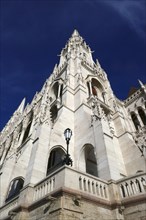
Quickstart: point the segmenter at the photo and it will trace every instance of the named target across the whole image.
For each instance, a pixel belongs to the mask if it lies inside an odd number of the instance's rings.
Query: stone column
[[[58,92],[57,99],[60,99],[61,93],[60,95],[61,89],[61,83],[59,83]]]
[[[138,110],[136,110],[136,115],[137,117],[141,127],[145,126],[144,125],[142,120],[138,112]]]
[[[89,86],[90,96],[94,95],[93,94],[92,91],[92,87],[91,80],[89,82]]]

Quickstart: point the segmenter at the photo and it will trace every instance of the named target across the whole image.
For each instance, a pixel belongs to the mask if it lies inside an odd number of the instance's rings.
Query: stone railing
[[[86,175],[80,175],[79,180],[79,189],[83,191],[102,198],[107,199],[109,198],[108,186],[106,182],[104,182],[97,178],[90,177]]]
[[[53,70],[52,77],[53,81],[57,76],[58,78],[67,66],[67,63],[65,62],[61,65],[56,66],[56,70],[54,72]]]
[[[35,184],[34,191],[34,196],[33,200],[34,202],[39,199],[40,199],[49,193],[63,186],[72,189],[82,191],[85,193],[88,193],[94,196],[99,197],[104,199],[108,199],[108,185],[106,181],[102,181],[102,180],[96,177],[94,177],[88,174],[84,174],[81,172],[80,172],[68,167],[61,167],[55,172],[51,175],[50,175],[42,181],[36,185]]]
[[[0,208],[0,220],[1,220],[8,216],[9,211],[13,209],[18,206],[18,197],[16,197],[16,198],[11,201],[12,202],[7,203],[3,206]]]
[[[139,194],[144,193],[146,192],[146,174],[139,174],[141,173],[138,174],[133,177],[124,178],[124,180],[121,180],[117,182],[119,187],[120,193],[122,198],[129,197]]]
[[[140,89],[136,91],[125,100],[124,101],[126,107],[128,104],[129,104],[141,94],[141,89]]]
[[[33,201],[35,201],[43,197],[47,194],[53,191],[55,187],[55,176],[51,176],[53,177],[49,177],[39,184],[35,186],[34,191],[34,196]]]
[[[136,174],[135,176],[127,177],[120,180],[116,181],[109,182],[90,175],[91,174],[84,173],[71,168],[67,166],[62,166],[50,174],[45,178],[36,184],[30,187],[30,185],[26,186],[21,192],[19,196],[2,206],[0,210],[1,216],[0,214],[1,219],[5,219],[8,215],[9,211],[12,210],[18,206],[25,204],[24,198],[27,198],[27,204],[31,205],[31,204],[36,202],[44,198],[50,194],[63,187],[77,193],[77,191],[82,194],[89,196],[89,195],[109,202],[111,198],[114,200],[118,198],[121,199],[142,194],[144,194],[146,190],[146,175],[143,173]],[[111,184],[115,184],[115,190],[113,194],[113,185],[111,188]],[[29,188],[31,188],[31,195],[30,193]]]
[[[85,61],[82,61],[82,65],[87,68],[93,72],[94,72],[94,65],[91,63],[87,62],[87,60],[83,60]]]

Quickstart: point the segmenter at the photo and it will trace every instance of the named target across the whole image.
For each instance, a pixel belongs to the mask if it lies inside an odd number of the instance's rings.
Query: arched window
[[[146,116],[143,110],[144,109],[139,108],[138,111],[140,117],[144,125],[146,125]]]
[[[55,82],[55,83],[51,89],[50,96],[50,101],[52,102],[56,100],[58,98],[62,99],[60,98],[62,98],[63,84],[58,83],[60,82]]]
[[[33,118],[33,112],[31,112],[28,124],[25,131],[22,142],[23,144],[27,138],[29,134],[32,122]]]
[[[58,147],[54,149],[50,152],[50,155],[48,161],[47,171],[47,175],[51,172],[57,169],[63,165],[63,161],[65,156],[65,152],[59,147]]]
[[[102,85],[97,79],[93,78],[91,80],[87,82],[88,92],[89,92],[89,96],[93,96],[91,95],[98,97],[98,99],[102,100],[100,101],[105,101],[103,97],[104,89]]]
[[[6,200],[6,202],[10,200],[16,196],[19,195],[21,189],[23,188],[24,182],[23,178],[19,177],[15,178],[15,179],[11,181],[9,188],[8,193]]]
[[[53,87],[53,91],[56,99],[58,96],[58,92],[59,84],[60,83],[56,82]]]
[[[92,175],[97,176],[98,176],[97,168],[97,164],[94,152],[94,149],[92,145],[86,145],[85,148],[85,156],[86,168],[86,172]]]
[[[131,117],[134,125],[137,131],[139,129],[137,128],[141,125],[140,124],[136,115],[134,114],[136,113],[131,113]]]

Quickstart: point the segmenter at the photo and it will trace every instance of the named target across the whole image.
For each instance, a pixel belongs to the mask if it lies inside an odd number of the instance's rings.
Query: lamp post
[[[64,164],[69,165],[73,166],[72,165],[72,161],[73,162],[71,158],[70,159],[69,150],[69,142],[71,138],[72,134],[72,133],[71,129],[67,128],[64,132],[64,134],[67,146],[67,152],[65,156],[64,163]]]

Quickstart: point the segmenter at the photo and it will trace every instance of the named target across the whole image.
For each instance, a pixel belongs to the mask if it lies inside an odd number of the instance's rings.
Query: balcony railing
[[[143,193],[145,193],[146,191],[146,175],[144,174],[139,174],[135,175],[135,177],[129,177],[123,180],[118,181],[118,185],[120,190],[120,193],[122,198],[129,197]]]
[[[64,170],[64,166],[63,166],[55,172],[50,175],[47,177],[42,181],[36,185],[35,184],[34,191],[34,197],[33,201],[40,199],[49,193],[63,186],[72,189],[82,191],[82,192],[91,194],[91,195],[105,199],[108,199],[108,194],[109,196],[108,189],[108,184],[106,181],[102,181],[102,180],[96,177],[92,177],[92,176],[88,174],[84,174],[71,168],[67,167],[66,166]]]
[[[79,189],[83,191],[91,194],[92,195],[106,199],[108,199],[109,195],[108,190],[108,186],[106,182],[102,182],[102,181],[96,178],[92,178],[86,175],[80,175],[79,180]]]
[[[64,166],[59,169],[51,175],[50,175],[34,187],[34,197],[33,201],[40,199],[49,193],[63,186],[67,187],[71,189],[78,190],[91,195],[108,200],[109,200],[109,191],[108,182],[92,176],[88,174],[84,174],[81,172],[72,169],[68,167],[67,166],[64,170]],[[145,193],[146,189],[146,178],[145,174],[141,173],[143,174],[138,174],[133,177],[125,178],[117,182],[121,198],[129,197],[135,195],[143,193]]]
[[[18,206],[18,196],[14,198],[14,199],[7,203],[3,206],[0,208],[0,218],[1,220],[8,216],[9,211],[13,209]]]
[[[44,181],[38,185],[35,186],[34,191],[34,196],[33,201],[35,201],[43,197],[54,190],[55,186],[55,176],[51,176],[53,177],[48,178]]]
[[[18,196],[9,202],[2,206],[0,210],[1,214],[1,219],[8,217],[9,211],[17,207],[23,205],[20,203],[24,202],[25,204],[24,198],[24,194],[27,198],[27,193],[30,192],[26,190],[30,187],[31,188],[32,196],[28,196],[30,201],[27,200],[27,204],[30,205],[44,198],[51,193],[63,187],[70,190],[77,191],[83,195],[91,196],[97,198],[104,200],[105,202],[110,201],[110,199],[116,200],[118,194],[118,198],[124,199],[126,198],[146,193],[146,175],[143,173],[135,174],[137,175],[129,177],[116,181],[106,181],[96,177],[92,176],[89,174],[78,171],[67,166],[62,166],[50,174],[45,178],[35,185],[33,186],[27,186],[20,194],[18,198]],[[114,187],[114,191],[114,195],[112,189]],[[111,188],[111,183],[113,185]],[[22,198],[21,196],[22,193]]]

